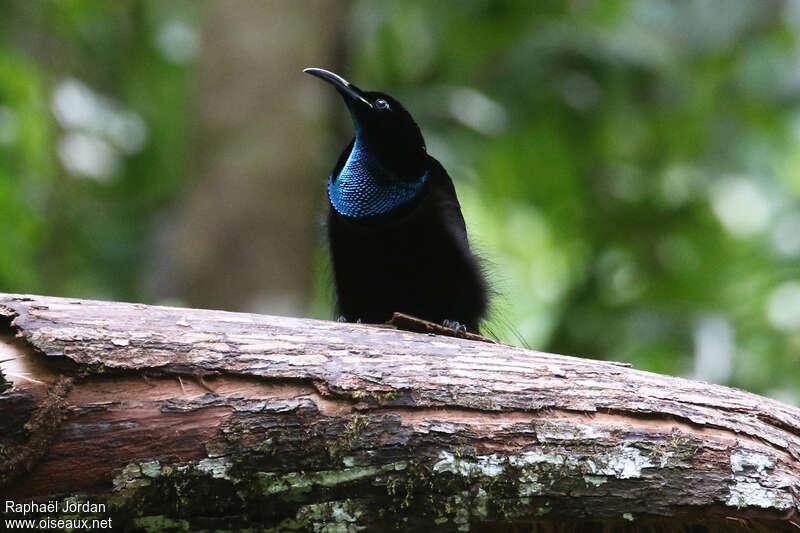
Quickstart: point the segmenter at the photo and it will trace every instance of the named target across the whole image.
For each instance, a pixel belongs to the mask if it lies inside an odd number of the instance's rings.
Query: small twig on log
[[[458,330],[402,313],[395,312],[391,320],[386,323],[394,326],[399,329],[409,331],[421,333],[431,333],[440,335],[496,344],[500,344],[498,341],[481,335],[462,330]]]

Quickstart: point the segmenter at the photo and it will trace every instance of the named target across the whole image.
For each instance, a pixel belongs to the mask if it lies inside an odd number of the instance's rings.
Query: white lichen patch
[[[655,466],[651,459],[643,454],[639,449],[627,446],[615,447],[613,452],[608,452],[592,460],[587,461],[591,474],[595,474],[613,476],[620,479],[639,478],[642,474],[642,469],[647,468],[651,468]]]
[[[331,512],[332,518],[335,523],[352,523],[356,521],[361,514],[356,510],[351,508],[351,506],[339,505],[333,505],[331,508]]]
[[[161,475],[161,466],[159,461],[153,461],[149,462],[145,462],[140,464],[140,469],[142,476],[151,478],[155,478]]]
[[[507,459],[503,456],[497,454],[469,457],[457,457],[452,453],[445,451],[441,451],[439,455],[439,461],[433,465],[433,471],[438,473],[449,472],[466,477],[481,475],[489,477],[495,477],[500,475],[504,472]]]
[[[608,482],[606,476],[588,475],[584,475],[583,478],[587,486],[591,485],[595,487],[599,487]]]
[[[199,471],[212,476],[213,478],[230,480],[229,471],[232,465],[229,459],[225,457],[217,457],[215,458],[207,458],[202,460],[197,463],[196,468]]]
[[[366,529],[366,527],[358,524],[359,519],[364,515],[364,510],[360,504],[351,500],[346,500],[301,506],[296,515],[296,520],[303,524],[311,525],[309,529],[315,532],[326,533],[354,533]]]
[[[560,454],[551,453],[540,450],[531,450],[523,453],[506,456],[498,454],[459,457],[447,451],[440,451],[439,459],[432,467],[434,472],[441,473],[447,472],[466,477],[480,476],[495,478],[505,474],[508,466],[522,470],[517,479],[519,496],[524,499],[532,496],[544,494],[546,487],[540,480],[540,473],[535,470],[536,466],[547,465],[558,468],[578,469],[579,465],[578,461]]]
[[[768,468],[774,468],[775,464],[775,460],[771,457],[762,453],[744,449],[737,449],[730,455],[730,462],[732,471],[736,473],[748,470],[754,470],[759,474]]]
[[[134,489],[140,487],[150,485],[150,479],[142,479],[142,471],[139,464],[135,463],[132,463],[125,466],[117,476],[112,480],[112,484],[114,492],[129,489]]]
[[[543,484],[539,482],[539,475],[524,469],[519,479],[519,496],[524,498],[525,497],[533,496],[541,494],[544,488],[545,488]]]
[[[737,480],[730,488],[729,497],[726,504],[733,507],[746,507],[751,506],[772,509],[783,510],[787,510],[793,507],[794,503],[792,497],[788,494],[778,489],[768,488],[755,481],[743,481]]]
[[[521,453],[509,456],[508,460],[510,465],[521,467],[540,464],[546,464],[559,467],[565,466],[570,469],[578,468],[579,464],[576,459],[555,453],[548,452],[544,452],[542,448],[538,448]]]
[[[731,469],[734,481],[729,490],[729,496],[726,502],[727,506],[742,507],[752,506],[771,509],[786,510],[794,507],[794,501],[792,496],[780,488],[775,487],[775,481],[766,470],[775,468],[775,459],[765,454],[751,450],[738,448],[732,452],[730,458]]]
[[[518,494],[521,501],[537,496],[547,495],[549,485],[553,484],[551,473],[567,470],[581,474],[587,487],[599,487],[607,483],[610,477],[621,479],[637,478],[642,476],[643,469],[655,467],[654,462],[639,449],[627,445],[603,449],[588,459],[580,460],[570,456],[552,451],[545,451],[545,447],[537,447],[521,453],[506,456],[501,454],[482,455],[462,457],[447,451],[441,451],[431,470],[437,473],[450,473],[465,477],[480,477],[497,478],[504,475],[511,475],[516,478]]]

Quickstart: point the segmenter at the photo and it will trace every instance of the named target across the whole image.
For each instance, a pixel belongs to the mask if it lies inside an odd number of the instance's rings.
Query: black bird
[[[376,323],[388,321],[395,311],[476,333],[487,308],[487,285],[477,258],[470,250],[464,220],[451,178],[439,162],[428,154],[419,128],[409,113],[398,101],[385,93],[361,90],[336,74],[319,68],[306,68],[305,72],[332,84],[345,100],[355,129],[355,135],[341,155],[328,180],[329,203],[328,234],[339,314],[346,320]]]

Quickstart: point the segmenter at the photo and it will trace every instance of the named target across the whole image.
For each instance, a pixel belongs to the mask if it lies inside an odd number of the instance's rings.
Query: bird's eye
[[[379,99],[375,101],[375,107],[380,110],[386,110],[390,109],[389,103],[385,100],[383,99]]]

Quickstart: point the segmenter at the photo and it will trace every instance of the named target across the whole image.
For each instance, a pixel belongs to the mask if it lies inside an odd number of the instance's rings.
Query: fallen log
[[[537,352],[516,347],[368,325],[214,311],[0,293],[0,483],[6,518],[54,517],[72,503],[85,519],[107,519],[125,530],[205,530],[224,529],[346,531],[373,530],[502,531],[790,531],[800,529],[800,409],[736,389],[640,371],[619,364]],[[55,508],[24,509],[19,506],[50,502]]]

